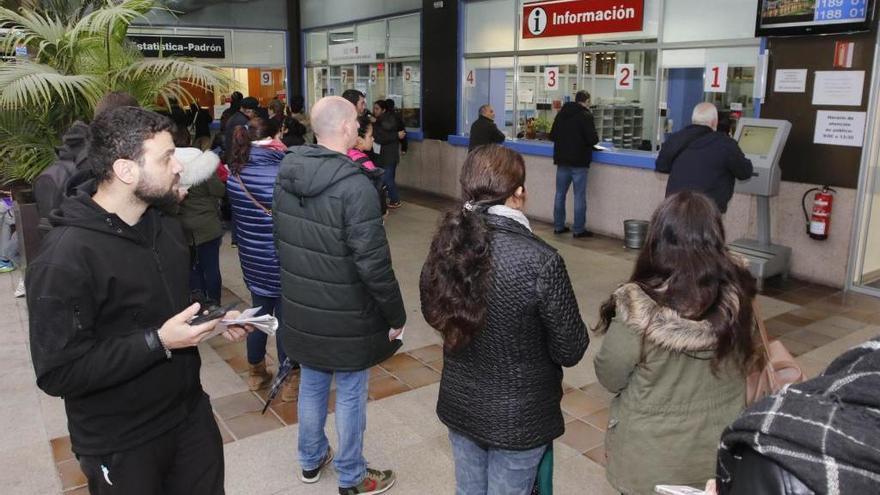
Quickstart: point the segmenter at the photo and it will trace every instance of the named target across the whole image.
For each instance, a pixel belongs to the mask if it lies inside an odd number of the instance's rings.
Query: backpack
[[[376,188],[379,196],[381,212],[383,216],[387,213],[387,200],[388,194],[387,187],[382,179],[382,177],[384,170],[378,167],[373,170],[366,169],[364,165],[367,161],[372,161],[369,156],[365,155],[353,161],[357,162]]]

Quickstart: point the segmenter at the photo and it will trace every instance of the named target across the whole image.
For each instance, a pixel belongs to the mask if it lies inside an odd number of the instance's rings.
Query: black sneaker
[[[562,229],[554,229],[554,234],[563,234],[568,232],[571,230],[567,227],[563,227]]]
[[[396,477],[391,470],[380,471],[367,468],[365,477],[358,486],[344,488],[339,486],[339,495],[373,495],[382,493],[390,489],[396,481]]]
[[[593,232],[592,232],[588,230],[584,230],[584,231],[577,233],[573,233],[573,238],[590,238],[594,236]]]
[[[301,475],[301,481],[305,483],[312,484],[319,481],[323,468],[330,464],[333,458],[333,453],[332,448],[329,446],[326,454],[317,468],[309,470],[302,470]]]

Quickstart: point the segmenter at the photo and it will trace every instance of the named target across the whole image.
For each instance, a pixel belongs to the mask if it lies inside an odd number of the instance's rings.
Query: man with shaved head
[[[692,124],[669,137],[662,147],[656,161],[656,168],[658,172],[670,174],[666,192],[667,196],[686,190],[700,192],[711,198],[717,205],[721,213],[725,213],[733,192],[736,179],[743,180],[752,177],[753,169],[751,161],[746,158],[736,142],[727,133],[717,132],[718,122],[718,113],[714,104],[707,102],[697,104],[692,113]]]
[[[276,243],[282,271],[283,326],[279,330],[286,353],[301,365],[298,405],[299,435],[298,450],[302,482],[317,483],[323,470],[334,458],[324,430],[331,382],[335,376],[338,446],[334,463],[339,476],[339,494],[346,495],[383,493],[396,482],[393,472],[368,468],[363,453],[369,368],[391,357],[400,346],[406,315],[399,286],[393,270],[377,191],[366,169],[346,156],[358,137],[357,110],[348,100],[336,96],[321,98],[312,108],[311,121],[318,144],[295,147],[282,162],[274,194],[273,211]]]

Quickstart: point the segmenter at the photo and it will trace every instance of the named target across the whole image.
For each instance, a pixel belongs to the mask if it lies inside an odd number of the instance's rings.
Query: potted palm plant
[[[16,197],[26,219],[35,216],[24,213],[28,206],[26,186],[55,160],[55,149],[60,143],[62,135],[75,120],[90,120],[97,101],[108,91],[124,91],[135,97],[144,108],[155,108],[160,99],[174,98],[183,103],[194,100],[185,85],[223,90],[230,86],[230,81],[218,68],[193,60],[174,57],[146,58],[125,38],[132,21],[143,19],[154,9],[163,9],[156,0],[106,0],[100,1],[46,0],[31,7],[23,7],[16,11],[0,6],[0,55],[6,55],[0,62],[0,182],[16,185]],[[24,240],[24,255],[35,246],[28,246],[28,229],[37,227],[23,221],[19,238]]]

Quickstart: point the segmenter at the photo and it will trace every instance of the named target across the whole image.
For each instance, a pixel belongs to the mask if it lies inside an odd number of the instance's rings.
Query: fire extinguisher
[[[833,195],[837,191],[827,186],[820,188],[813,188],[806,191],[802,199],[802,206],[806,222],[806,229],[807,233],[811,238],[819,240],[824,240],[828,238],[830,226],[833,199]],[[809,194],[814,191],[817,191],[813,198],[812,212],[808,215],[805,202]]]

